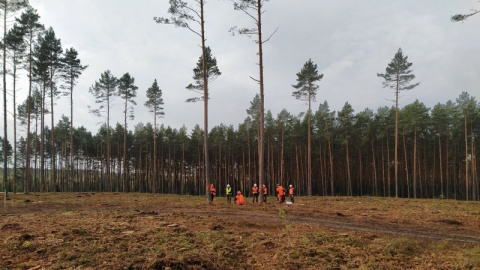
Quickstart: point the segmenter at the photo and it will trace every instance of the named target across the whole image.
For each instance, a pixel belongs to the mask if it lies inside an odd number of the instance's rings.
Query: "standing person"
[[[233,194],[232,191],[232,189],[229,184],[227,184],[226,189],[226,194],[225,192],[227,199],[227,203],[231,203],[231,199]]]
[[[209,204],[212,204],[215,196],[216,194],[216,188],[215,188],[213,183],[211,183],[209,189]]]
[[[244,197],[241,192],[242,191],[238,191],[236,196],[236,200],[235,200],[237,205],[244,205]]]
[[[277,184],[277,199],[279,203],[280,203],[284,202],[282,200],[282,196],[284,199],[284,188],[279,184]]]
[[[293,205],[294,202],[294,188],[291,184],[289,187],[289,194],[290,200]]]
[[[263,203],[267,203],[267,198],[268,192],[267,188],[265,184],[262,184],[263,196]]]
[[[257,184],[253,184],[255,185],[252,188],[253,199],[252,203],[255,203],[255,200],[258,205],[259,189],[259,187],[258,189]]]

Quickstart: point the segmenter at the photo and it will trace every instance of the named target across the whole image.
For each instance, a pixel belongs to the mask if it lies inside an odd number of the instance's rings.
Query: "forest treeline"
[[[83,127],[74,128],[74,162],[70,163],[69,119],[63,116],[55,127],[56,161],[53,168],[50,161],[46,162],[47,168],[41,173],[39,160],[41,139],[39,133],[31,134],[34,155],[32,159],[33,173],[31,191],[81,191],[147,192],[204,195],[206,186],[203,180],[203,131],[198,125],[189,131],[185,127],[178,129],[162,126],[157,131],[157,164],[153,164],[153,147],[154,127],[149,123],[139,123],[127,136],[127,161],[123,160],[124,127],[118,123],[111,131],[111,161],[106,163],[106,137],[107,129],[104,124],[95,135]],[[480,106],[474,97],[463,91],[455,102],[439,103],[430,109],[418,101],[404,106],[399,112],[399,196],[413,198],[439,198],[464,199],[479,200],[480,184],[477,172],[478,161],[475,157],[479,154],[475,140],[480,133]],[[312,114],[312,131],[313,195],[382,196],[394,196],[393,169],[393,138],[395,122],[395,107],[381,107],[375,111],[368,109],[355,113],[348,101],[339,112],[331,111],[326,100]],[[251,102],[247,118],[237,127],[223,124],[213,127],[209,133],[210,177],[221,195],[227,183],[249,195],[251,185],[258,182],[257,157],[258,95]],[[273,192],[277,183],[283,185],[293,184],[300,195],[306,195],[307,129],[306,117],[302,115],[296,116],[283,109],[276,117],[267,111],[265,118],[265,171],[267,188]],[[26,143],[22,136],[19,142],[19,164],[25,165]],[[17,189],[22,190],[24,178],[20,168],[16,184]],[[52,156],[52,149],[47,144],[44,150],[48,161]],[[52,130],[45,126],[44,137],[49,138]],[[52,170],[58,171],[56,180],[52,179]],[[155,165],[158,171],[155,179],[152,172]],[[106,164],[110,165],[108,178]]]
[[[298,74],[293,96],[310,104],[305,114],[293,115],[285,109],[276,115],[264,110],[262,51],[262,42],[261,19],[264,1],[238,0],[233,7],[249,15],[256,23],[256,28],[238,28],[238,34],[258,35],[259,77],[260,94],[253,98],[245,120],[235,128],[227,123],[208,129],[208,82],[221,74],[203,35],[203,1],[199,1],[198,12],[183,2],[172,1],[169,11],[174,19],[155,18],[156,23],[173,24],[190,29],[186,20],[201,22],[200,35],[202,43],[202,54],[194,71],[193,81],[186,89],[201,91],[201,96],[192,100],[204,100],[204,129],[197,125],[190,131],[185,127],[177,129],[157,124],[164,114],[162,92],[155,79],[146,93],[147,101],[144,105],[152,114],[152,123],[140,123],[129,129],[127,120],[135,117],[133,109],[138,88],[133,77],[128,72],[117,78],[107,69],[89,89],[95,101],[89,112],[105,121],[96,134],[74,123],[74,88],[86,65],[82,65],[75,48],[64,49],[54,30],[39,23],[40,14],[24,0],[0,0],[0,12],[4,17],[2,47],[3,73],[4,129],[0,160],[3,164],[2,190],[9,192],[144,192],[204,195],[208,181],[214,183],[221,196],[226,183],[248,195],[253,184],[264,181],[273,196],[276,184],[295,185],[298,195],[392,196],[414,198],[442,198],[480,200],[480,185],[477,173],[478,153],[476,142],[480,133],[480,107],[475,97],[463,91],[457,99],[428,108],[419,100],[398,109],[399,90],[410,90],[419,83],[408,84],[415,77],[409,69],[410,65],[400,49],[383,74],[376,74],[385,80],[384,85],[396,90],[396,106],[355,112],[347,101],[340,111],[331,111],[326,100],[315,110],[310,107],[323,74],[319,74],[316,66],[310,59]],[[111,105],[115,96],[122,104],[123,124],[110,125],[110,117]],[[16,98],[20,70],[25,70],[28,81],[28,94],[26,100],[18,102]],[[70,116],[55,118],[56,100],[62,96],[69,96]],[[14,127],[7,127],[7,118],[11,115]],[[8,130],[14,130],[12,144],[8,138]]]

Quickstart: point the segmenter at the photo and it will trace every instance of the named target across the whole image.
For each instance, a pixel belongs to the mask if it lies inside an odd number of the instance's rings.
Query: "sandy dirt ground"
[[[150,194],[103,193],[33,193],[29,194],[11,194],[0,209],[1,269],[480,269],[480,203],[448,200],[420,200],[366,197],[298,197],[293,205],[279,204],[270,196],[267,204],[253,204],[249,197],[243,207],[228,203],[224,197],[216,198],[212,206],[208,204],[206,197]]]

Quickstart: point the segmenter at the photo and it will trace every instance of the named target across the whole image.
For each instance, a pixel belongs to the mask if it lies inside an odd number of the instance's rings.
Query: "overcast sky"
[[[317,110],[318,104],[326,100],[332,110],[339,111],[348,101],[357,113],[368,107],[375,111],[380,107],[393,105],[394,94],[392,90],[382,88],[382,80],[376,75],[383,72],[400,47],[408,57],[420,86],[401,95],[400,106],[408,105],[417,99],[430,108],[439,102],[454,101],[463,90],[478,98],[480,94],[480,36],[478,31],[480,24],[480,14],[472,17],[463,23],[451,23],[451,16],[458,13],[467,13],[474,8],[480,8],[480,3],[474,0],[272,0],[266,3],[263,19],[263,31],[266,37],[278,30],[264,46],[265,86],[265,108],[273,113],[274,118],[284,108],[294,115],[306,111],[306,104],[291,96],[297,74],[309,58],[318,65],[319,72],[324,74],[313,108]],[[89,89],[105,70],[109,70],[118,78],[129,72],[138,87],[134,120],[127,122],[131,130],[138,122],[153,123],[153,117],[144,105],[147,90],[156,78],[163,92],[165,117],[159,122],[176,129],[185,125],[189,131],[198,123],[203,128],[203,103],[185,103],[186,99],[196,95],[184,88],[192,81],[193,70],[201,53],[200,38],[186,29],[154,23],[153,17],[170,17],[168,0],[30,0],[31,4],[38,12],[44,25],[53,28],[64,49],[72,47],[76,49],[83,64],[89,66],[80,77],[74,91],[74,126],[84,126],[95,134],[103,120],[88,113],[87,105],[96,106]],[[250,77],[258,78],[257,46],[252,39],[242,36],[232,36],[228,31],[232,26],[253,27],[253,21],[243,13],[234,10],[231,0],[208,0],[205,8],[207,44],[216,58],[222,75],[210,84],[209,127],[225,124],[237,127],[247,116],[246,110],[260,88]],[[69,103],[66,97],[57,100],[55,122],[63,114],[69,117]],[[121,100],[117,99],[113,106],[112,127],[118,122],[123,124],[123,111]],[[27,89],[19,91],[19,103],[24,101]]]

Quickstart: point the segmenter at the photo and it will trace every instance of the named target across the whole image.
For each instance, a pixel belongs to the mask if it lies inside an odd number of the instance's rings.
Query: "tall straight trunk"
[[[358,157],[359,162],[359,166],[358,170],[359,172],[357,178],[358,176],[359,181],[358,186],[359,184],[360,194],[358,195],[363,196],[363,168],[362,157],[362,153],[361,149],[358,149],[358,151],[359,159]]]
[[[74,184],[77,183],[74,172],[74,151],[73,132],[74,134],[73,125],[73,91],[74,79],[72,75],[70,82],[70,132],[70,177]]]
[[[45,180],[46,182],[45,175],[45,146],[44,148],[45,134],[44,132],[45,128],[45,107],[46,89],[45,84],[43,84],[43,88],[41,106],[41,121],[40,126],[41,124],[40,130],[41,128],[40,134],[41,138],[40,139],[40,171],[41,191],[45,193]]]
[[[386,192],[386,187],[385,178],[386,180],[385,173],[385,164],[384,147],[383,138],[382,140],[381,146],[382,160],[382,176],[383,192],[383,196],[385,197],[387,193]],[[388,160],[387,163],[388,165]]]
[[[260,118],[259,125],[258,148],[258,165],[259,181],[264,184],[264,169],[263,171],[264,163],[264,86],[263,63],[263,51],[262,28],[262,0],[257,0],[257,14],[258,44],[259,68],[260,99]]]
[[[295,154],[296,160],[296,176],[295,178],[296,182],[299,182],[300,174],[300,166],[299,155],[300,155],[298,150],[298,146],[296,143],[295,147],[296,155]],[[281,185],[283,184],[282,182]],[[285,183],[286,185],[286,182]]]
[[[374,181],[373,186],[374,184],[373,191],[374,196],[378,196],[378,181],[376,163],[375,153],[374,144],[374,140],[371,140],[372,158],[373,171]]]
[[[13,142],[14,146],[13,151],[13,162],[14,160],[13,167],[13,192],[16,193],[17,177],[17,126],[16,105],[16,76],[17,70],[15,62],[16,62],[16,59],[13,59],[13,88],[12,92],[13,104],[13,128],[14,132],[13,137]]]
[[[123,172],[122,176],[123,182],[123,192],[125,192],[126,181],[127,173],[127,126],[127,120],[128,100],[128,93],[126,93],[125,96],[124,118],[124,124],[123,152]]]
[[[471,143],[471,166],[472,184],[472,200],[477,200],[477,193],[476,174],[476,164],[474,146],[474,137],[472,134]]]
[[[414,135],[414,142],[413,161],[413,196],[416,200],[417,196],[417,130],[415,126]]]
[[[440,184],[440,196],[443,197],[445,196],[444,191],[443,175],[442,158],[442,154],[441,139],[441,135],[439,135],[438,145],[439,149],[439,166]]]
[[[250,138],[250,134],[251,133],[247,132],[247,137],[248,153],[248,179],[251,179],[252,175],[251,174],[252,163],[251,158],[251,151]],[[245,181],[245,178],[244,179]]]
[[[446,179],[446,198],[449,199],[450,199],[450,184],[449,167],[449,141],[447,137],[446,144],[446,166],[445,171]]]
[[[25,182],[24,191],[27,195],[30,192],[32,183],[31,173],[30,166],[30,158],[31,152],[30,154],[31,142],[31,135],[30,128],[31,124],[32,90],[32,61],[33,63],[32,54],[32,41],[29,44],[29,60],[28,73],[29,85],[27,101],[27,123],[26,146],[26,153]],[[30,41],[32,38],[30,35]]]
[[[326,196],[327,192],[326,181],[326,169],[325,171],[326,165],[326,151],[323,149],[321,140],[320,139],[319,146],[319,172],[320,180],[322,184],[322,195],[325,196]]]
[[[409,179],[408,162],[407,153],[406,144],[405,131],[403,135],[403,140],[404,156],[405,170],[405,174],[407,189],[407,195],[409,199],[410,197],[410,184]]]
[[[395,197],[398,198],[398,111],[399,81],[398,74],[397,76],[397,81],[395,95],[396,93],[395,107],[396,105],[395,118],[395,137],[394,156],[394,170],[395,190]]]
[[[352,188],[352,184],[350,167],[349,152],[349,147],[348,140],[345,147],[346,153],[346,157],[347,175],[347,192],[347,196],[351,196],[353,195]]]
[[[465,192],[467,202],[469,199],[469,184],[468,177],[469,179],[468,166],[468,145],[467,126],[467,116],[465,112],[464,117],[464,128],[465,146],[465,188],[466,192]]]
[[[334,196],[334,178],[333,161],[333,155],[332,151],[331,140],[329,136],[328,141],[329,158],[330,170],[330,180],[331,196]]]
[[[7,92],[6,77],[7,73],[6,60],[7,55],[6,50],[6,44],[7,43],[3,42],[3,92],[4,124],[3,153],[3,174],[4,194],[5,198],[4,203],[6,202],[8,189],[8,165],[7,160],[8,156],[7,149],[8,134],[7,129]],[[4,6],[3,14],[4,19],[3,24],[4,22],[4,31],[3,40],[5,40],[7,33],[7,21],[8,1],[5,1]]]
[[[205,183],[205,195],[208,196],[209,172],[209,162],[208,149],[209,151],[208,142],[208,101],[209,97],[208,90],[207,65],[206,60],[206,55],[205,34],[205,30],[204,23],[205,25],[204,16],[204,0],[200,0],[200,17],[201,33],[202,53],[203,85],[204,107],[204,151]]]
[[[109,186],[108,187],[110,192],[113,192],[113,184],[111,175],[110,170],[110,158],[111,152],[110,133],[110,127],[109,122],[110,116],[109,118],[110,112],[110,99],[106,102],[108,103],[107,108],[107,132],[106,151],[106,161],[105,159],[106,165],[106,182]]]
[[[157,109],[155,109],[154,112],[154,135],[153,133],[154,138],[153,157],[153,191],[151,192],[158,192],[158,188],[157,186],[158,182],[157,175],[157,125],[156,120],[157,116],[156,115]]]
[[[38,142],[38,111],[35,115],[35,129],[34,148],[33,150],[34,154],[34,176],[33,181],[35,184],[35,191],[40,191],[40,185],[38,182],[38,149],[39,151]]]
[[[51,105],[50,103],[51,111],[51,161],[52,179],[54,191],[58,191],[58,186],[56,172],[56,157],[55,138],[55,134],[54,130],[55,130],[54,124],[55,126],[54,119],[54,95],[53,80],[53,76],[51,73],[50,82],[50,99]]]
[[[307,164],[308,167],[307,172],[307,183],[308,189],[307,189],[309,197],[310,196],[312,196],[312,173],[311,154],[311,99],[309,96],[308,121],[308,139],[307,137],[308,142],[307,153],[308,151]]]
[[[388,191],[388,197],[391,197],[391,178],[390,161],[390,154],[389,141],[389,137],[387,132],[387,138],[386,142],[387,150],[387,179],[388,185],[387,183]],[[396,160],[395,161],[396,163]]]
[[[284,161],[285,143],[285,129],[283,126],[282,130],[281,139],[281,146],[280,163],[280,178],[279,176],[280,181],[283,181],[285,168],[284,167]]]

